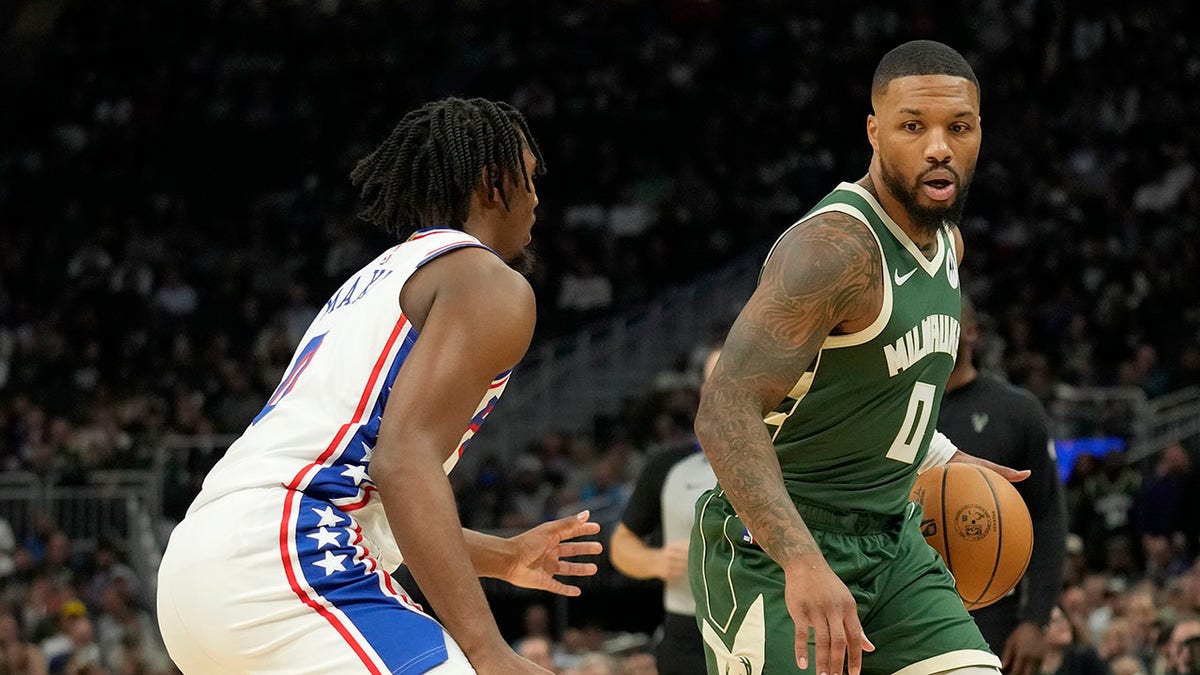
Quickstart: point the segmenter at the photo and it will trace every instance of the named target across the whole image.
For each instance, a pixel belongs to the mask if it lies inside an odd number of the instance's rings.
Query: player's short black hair
[[[897,78],[921,75],[947,75],[965,78],[974,84],[978,92],[979,82],[971,67],[963,56],[956,50],[940,42],[929,40],[915,40],[901,44],[884,55],[874,73],[871,90],[873,95],[884,93],[889,83]]]
[[[403,237],[418,229],[433,227],[460,228],[467,219],[471,196],[483,176],[508,207],[506,187],[511,182],[532,191],[532,183],[523,160],[523,148],[528,146],[536,161],[535,176],[545,172],[540,149],[521,113],[507,103],[478,98],[466,99],[452,97],[428,103],[405,115],[379,147],[358,162],[351,174],[352,183],[359,188],[363,206],[359,217]]]

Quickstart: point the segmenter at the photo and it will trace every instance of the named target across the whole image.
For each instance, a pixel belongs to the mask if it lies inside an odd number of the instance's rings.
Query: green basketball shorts
[[[918,504],[910,504],[904,514],[890,518],[872,514],[841,514],[813,505],[797,505],[832,570],[844,581],[857,603],[860,620],[876,651],[863,654],[863,675],[924,675],[963,666],[1001,666],[958,597],[953,579],[936,552],[926,544],[919,530],[922,515]],[[689,575],[697,606],[697,620],[704,640],[708,672],[713,675],[749,675],[815,672],[814,645],[809,638],[809,670],[801,671],[795,662],[795,627],[785,603],[784,572],[754,541],[722,492],[712,489],[699,498],[690,548]]]

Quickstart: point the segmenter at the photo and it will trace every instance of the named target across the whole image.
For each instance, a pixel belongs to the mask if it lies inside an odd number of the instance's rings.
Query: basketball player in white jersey
[[[572,597],[580,592],[554,575],[594,575],[597,566],[567,558],[600,553],[599,542],[568,540],[600,531],[585,512],[537,527],[507,540],[462,529],[447,475],[504,390],[509,374],[528,347],[535,321],[534,292],[511,264],[524,256],[538,202],[532,178],[543,172],[540,152],[521,114],[504,103],[453,98],[428,104],[406,115],[383,144],[359,163],[351,176],[366,203],[361,217],[395,233],[403,239],[345,281],[330,297],[308,329],[275,393],[207,477],[201,492],[172,535],[159,571],[158,615],[171,657],[185,673],[548,673],[514,653],[503,640],[477,579],[481,575]],[[441,625],[410,600],[389,575],[404,561],[441,620]]]

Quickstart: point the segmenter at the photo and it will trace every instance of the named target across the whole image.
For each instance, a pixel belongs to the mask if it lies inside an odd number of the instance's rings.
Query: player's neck
[[[486,246],[495,249],[495,229],[496,225],[493,219],[489,218],[486,213],[481,213],[479,209],[473,209],[469,212],[467,220],[463,224],[461,229],[477,239]]]

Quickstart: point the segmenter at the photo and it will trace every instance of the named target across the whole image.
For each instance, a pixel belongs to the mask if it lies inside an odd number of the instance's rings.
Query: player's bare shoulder
[[[836,333],[850,333],[869,325],[878,314],[883,302],[883,261],[879,245],[868,225],[855,217],[838,211],[830,211],[818,214],[799,223],[782,237],[764,268],[762,283],[776,284],[779,294],[790,298],[797,308],[818,309],[828,325],[836,327]]]
[[[536,303],[533,289],[526,278],[507,264],[498,256],[483,249],[473,249],[472,271],[458,278],[470,286],[465,291],[478,295],[482,293],[488,297],[491,311],[518,320],[528,320],[532,322],[536,315]]]
[[[490,250],[478,247],[467,247],[440,256],[417,271],[405,286],[401,294],[401,304],[416,325],[420,326],[435,302],[445,303],[464,316],[477,316],[490,322],[521,327],[528,325],[530,333],[536,318],[536,307],[533,289],[525,278]]]

